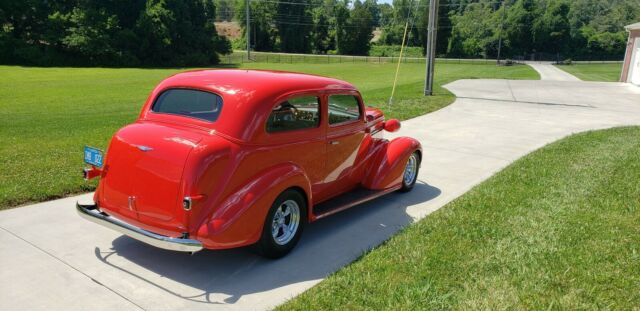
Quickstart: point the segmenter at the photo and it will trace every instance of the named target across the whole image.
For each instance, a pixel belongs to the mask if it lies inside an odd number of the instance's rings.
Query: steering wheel
[[[282,121],[294,121],[295,117],[294,116],[298,113],[298,109],[294,106],[288,102],[283,102],[280,106],[276,111],[282,113],[281,118],[278,118]]]

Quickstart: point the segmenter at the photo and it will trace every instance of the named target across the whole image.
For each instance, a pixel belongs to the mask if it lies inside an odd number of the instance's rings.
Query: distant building
[[[621,81],[631,83],[640,86],[640,22],[630,25],[626,26],[625,29],[629,32],[629,36],[621,77]]]

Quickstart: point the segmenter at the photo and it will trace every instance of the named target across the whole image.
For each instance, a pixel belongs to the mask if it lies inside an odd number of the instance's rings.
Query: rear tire
[[[421,158],[419,153],[415,150],[409,157],[405,166],[405,169],[403,173],[402,180],[402,187],[398,190],[401,192],[408,192],[412,190],[416,182],[421,162]]]
[[[293,249],[300,239],[302,232],[307,220],[307,205],[304,196],[298,191],[293,189],[289,189],[280,194],[276,199],[270,209],[265,220],[262,233],[261,238],[255,246],[259,254],[265,257],[275,259],[283,257]]]

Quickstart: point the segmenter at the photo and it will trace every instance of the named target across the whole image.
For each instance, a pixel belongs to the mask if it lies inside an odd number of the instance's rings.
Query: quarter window
[[[198,90],[186,89],[169,89],[160,94],[155,101],[151,109],[153,112],[179,115],[201,119],[207,121],[216,121],[220,113],[222,106],[222,97],[212,93]]]
[[[267,132],[278,132],[318,127],[320,123],[319,110],[319,98],[315,96],[306,96],[302,97],[292,98],[275,105],[268,119],[266,128]]]
[[[360,107],[357,97],[352,95],[330,95],[329,98],[329,105],[328,109],[329,113],[329,124],[336,124],[350,121],[359,119],[361,114]]]

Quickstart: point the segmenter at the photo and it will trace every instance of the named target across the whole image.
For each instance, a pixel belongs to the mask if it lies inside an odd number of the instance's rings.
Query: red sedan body
[[[370,199],[401,188],[408,159],[413,154],[421,155],[421,146],[414,138],[402,137],[390,141],[382,138],[382,130],[396,130],[400,125],[395,119],[385,122],[381,110],[365,107],[357,89],[349,83],[334,79],[297,73],[245,70],[201,70],[177,74],[161,82],[150,94],[136,122],[121,129],[112,137],[103,168],[94,167],[86,171],[88,178],[98,175],[101,179],[94,197],[96,211],[104,217],[114,217],[124,226],[171,239],[187,239],[200,242],[205,249],[224,249],[253,244],[259,241],[270,209],[280,194],[290,188],[304,196],[306,222],[310,222]],[[212,97],[213,107],[184,111],[174,108],[158,108],[162,101],[169,103],[175,96],[188,96],[197,102]]]

